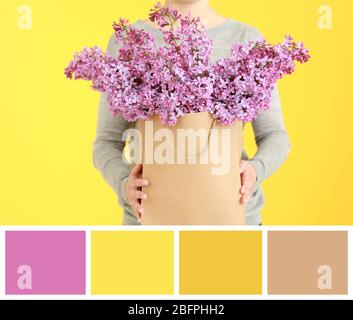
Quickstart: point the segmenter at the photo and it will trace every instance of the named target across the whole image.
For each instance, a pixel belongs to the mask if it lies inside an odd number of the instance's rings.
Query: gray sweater
[[[261,210],[264,205],[264,196],[261,184],[264,180],[274,173],[286,159],[290,148],[289,138],[285,128],[281,107],[278,86],[276,85],[273,96],[272,103],[269,109],[263,112],[251,123],[253,128],[257,147],[257,151],[251,160],[243,149],[241,159],[248,160],[255,167],[257,176],[256,184],[249,201],[245,206],[246,224],[251,225],[257,225],[261,223]],[[122,159],[125,143],[122,139],[122,132],[132,125],[119,116],[113,116],[108,110],[106,93],[100,93],[97,122],[96,137],[93,143],[93,164],[116,193],[119,202],[124,211],[122,224],[127,225],[134,225],[138,224],[132,210],[127,201],[124,191],[125,185],[131,169],[129,165],[125,164]],[[206,30],[208,37],[213,40],[213,46],[211,60],[212,64],[219,58],[229,56],[231,45],[235,42],[245,43],[262,35],[256,28],[238,21],[229,18],[220,25]],[[132,25],[152,32],[158,45],[164,45],[163,35],[158,29],[139,19]],[[120,45],[116,44],[114,32],[108,42],[107,51],[116,57]]]

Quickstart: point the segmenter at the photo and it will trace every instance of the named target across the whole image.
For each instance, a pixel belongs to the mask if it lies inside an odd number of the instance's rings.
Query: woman
[[[107,96],[101,93],[99,105],[96,139],[93,144],[93,160],[95,167],[99,170],[106,181],[116,192],[120,203],[124,210],[123,225],[139,225],[143,209],[139,201],[147,199],[148,195],[144,192],[140,191],[140,187],[148,186],[148,181],[141,178],[142,166],[138,164],[131,169],[123,160],[123,151],[125,144],[122,138],[122,133],[131,125],[121,117],[112,115],[108,110],[107,103]],[[252,123],[257,146],[257,152],[251,160],[243,149],[240,164],[241,179],[242,185],[240,191],[234,189],[234,192],[241,192],[241,199],[245,206],[246,225],[261,225],[261,210],[264,204],[264,199],[261,182],[275,172],[286,159],[290,148],[290,144],[283,119],[278,89],[277,85],[274,90],[272,102],[269,109],[261,113]],[[190,12],[193,17],[200,17],[206,33],[213,42],[213,50],[211,56],[212,63],[222,57],[226,57],[230,52],[231,45],[235,42],[245,43],[261,36],[260,32],[253,27],[235,20],[223,17],[212,9],[207,0],[166,0],[165,5],[169,5],[184,15]],[[151,32],[159,44],[163,43],[162,34],[156,25],[148,20],[138,20],[133,25]],[[107,52],[117,56],[118,48],[114,33],[108,43]]]

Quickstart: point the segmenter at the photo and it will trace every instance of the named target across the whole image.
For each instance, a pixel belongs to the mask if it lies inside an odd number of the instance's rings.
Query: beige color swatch
[[[268,294],[347,294],[348,278],[348,245],[347,232],[342,231],[271,231],[268,235]]]

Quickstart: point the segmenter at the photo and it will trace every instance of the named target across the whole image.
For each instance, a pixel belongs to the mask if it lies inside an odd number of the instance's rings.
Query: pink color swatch
[[[6,231],[6,294],[85,294],[85,231]]]

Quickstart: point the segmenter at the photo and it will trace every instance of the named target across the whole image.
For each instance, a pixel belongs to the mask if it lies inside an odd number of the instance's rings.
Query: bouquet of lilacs
[[[158,115],[164,125],[175,125],[178,118],[188,113],[207,111],[222,124],[229,125],[238,120],[246,122],[253,121],[260,112],[269,108],[273,90],[277,80],[294,71],[296,61],[302,63],[311,58],[301,42],[295,42],[287,35],[283,43],[272,45],[262,38],[245,44],[234,43],[229,57],[218,60],[215,64],[211,64],[210,59],[212,48],[212,42],[207,36],[199,18],[191,18],[190,14],[186,16],[182,16],[170,7],[163,7],[158,2],[152,9],[149,17],[152,22],[156,21],[163,35],[165,45],[160,47],[156,43],[151,33],[130,25],[128,20],[120,18],[119,23],[113,23],[116,39],[120,46],[117,56],[106,53],[96,46],[91,48],[86,47],[79,53],[74,53],[74,58],[65,69],[65,73],[68,78],[82,79],[92,81],[92,89],[107,93],[109,109],[113,115],[119,115],[128,121],[147,120],[153,115]]]

